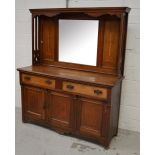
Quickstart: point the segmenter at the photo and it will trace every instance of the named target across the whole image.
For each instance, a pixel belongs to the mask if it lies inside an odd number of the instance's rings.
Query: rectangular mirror
[[[98,33],[99,21],[97,20],[59,20],[59,61],[64,62],[65,62],[88,65],[92,66],[96,66],[97,52]]]

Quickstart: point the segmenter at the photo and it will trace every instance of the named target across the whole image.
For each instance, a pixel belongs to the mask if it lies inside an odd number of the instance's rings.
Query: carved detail
[[[80,12],[91,17],[98,17],[107,16],[111,16],[119,18],[121,18],[121,13],[114,13],[110,12],[112,13],[108,12],[110,13],[104,12]],[[59,15],[62,13],[58,12],[60,13],[56,12],[49,12],[39,13],[40,12],[33,14],[33,17],[40,16],[54,17]],[[77,11],[76,13],[78,13]]]
[[[38,50],[36,50],[35,52],[34,50],[33,61],[34,65],[35,64],[39,63],[40,58],[40,54]]]
[[[119,18],[121,18],[121,14],[119,13],[115,14],[117,13],[111,13],[97,12],[84,12],[84,14],[85,14],[92,17],[96,17],[107,16],[111,16]]]
[[[38,16],[42,16],[53,17],[59,15],[60,13],[55,12],[51,13],[49,12],[45,12],[43,13],[39,13],[33,14],[34,17]]]

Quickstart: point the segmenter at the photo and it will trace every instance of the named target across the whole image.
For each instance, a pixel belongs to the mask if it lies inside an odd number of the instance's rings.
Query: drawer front
[[[45,88],[50,89],[54,89],[55,87],[55,80],[43,77],[30,75],[26,74],[22,74],[21,77],[21,81],[22,83],[36,86]]]
[[[99,98],[107,99],[107,90],[106,88],[94,87],[96,86],[91,86],[80,84],[69,82],[63,82],[63,90],[65,91],[77,93],[91,96]]]

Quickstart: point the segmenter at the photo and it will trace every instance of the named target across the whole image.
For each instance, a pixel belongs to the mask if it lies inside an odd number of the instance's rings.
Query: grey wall
[[[128,33],[127,40],[126,54],[125,69],[125,79],[123,83],[121,102],[119,128],[137,131],[139,131],[139,115],[140,111],[139,96],[139,81],[140,59],[139,61],[140,53],[140,49],[139,45],[140,39],[140,10],[139,6],[140,4],[139,0],[70,0],[69,7],[101,7],[110,6],[108,7],[115,6],[127,6],[132,8],[129,17]],[[16,0],[16,50],[16,68],[24,66],[31,65],[31,16],[28,9],[33,8],[42,8],[65,7],[65,0]],[[18,74],[16,70],[16,106],[21,107],[19,79]]]

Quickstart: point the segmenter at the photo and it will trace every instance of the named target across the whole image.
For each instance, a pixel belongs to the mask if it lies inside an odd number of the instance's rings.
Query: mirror
[[[87,65],[96,66],[97,52],[98,33],[99,21],[97,20],[59,20],[59,61],[73,63],[82,64]]]

